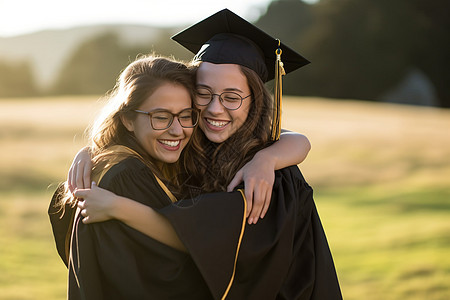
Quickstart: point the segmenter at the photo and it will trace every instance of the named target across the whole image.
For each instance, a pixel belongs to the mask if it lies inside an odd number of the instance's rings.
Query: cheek
[[[196,106],[200,111],[199,120],[198,122],[198,126],[202,128],[203,126],[203,120],[204,114],[206,110],[207,107],[203,106]]]
[[[240,109],[231,112],[232,117],[236,120],[239,120],[240,123],[244,123],[248,117],[250,106],[248,105],[244,106],[244,104]]]
[[[155,143],[156,139],[159,135],[158,132],[149,127],[151,126],[150,125],[143,122],[135,122],[134,131],[136,137],[139,143],[146,148],[153,145]]]

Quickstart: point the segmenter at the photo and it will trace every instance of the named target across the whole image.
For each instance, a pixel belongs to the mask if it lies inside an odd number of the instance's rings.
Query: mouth
[[[158,140],[158,141],[164,148],[168,150],[175,151],[179,149],[180,148],[181,140]]]
[[[215,120],[208,118],[204,118],[205,122],[208,126],[210,129],[215,130],[220,130],[227,126],[230,122],[231,121]]]

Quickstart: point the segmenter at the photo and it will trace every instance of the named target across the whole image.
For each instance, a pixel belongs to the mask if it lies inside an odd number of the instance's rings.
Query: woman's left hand
[[[98,187],[93,181],[90,189],[78,189],[74,191],[74,196],[78,198],[83,198],[77,204],[81,211],[81,215],[84,217],[82,221],[86,224],[105,221],[108,220],[113,219],[113,211],[115,206],[116,200],[118,197],[117,195],[107,190]]]
[[[257,153],[254,158],[241,168],[227,187],[227,191],[232,191],[239,183],[244,182],[245,186],[245,195],[247,202],[247,220],[249,224],[256,224],[259,218],[263,218],[268,210],[271,199],[272,192],[275,176],[274,168],[275,164],[269,157],[265,157]]]

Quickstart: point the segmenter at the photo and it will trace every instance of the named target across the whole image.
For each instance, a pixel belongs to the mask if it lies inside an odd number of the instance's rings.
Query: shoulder
[[[297,207],[300,214],[307,216],[310,212],[314,204],[312,187],[308,184],[297,165],[281,169],[276,172],[274,187],[274,193],[272,194],[278,195],[278,201],[284,199],[285,203],[291,203],[288,205],[293,205]]]
[[[116,164],[108,170],[101,180],[100,179],[99,187],[106,189],[118,195],[126,197],[138,202],[154,207],[162,207],[171,203],[171,201],[167,193],[161,187],[151,169],[139,159],[135,157],[128,157]]]
[[[124,181],[128,184],[132,184],[137,182],[141,182],[143,178],[147,181],[155,182],[155,177],[152,171],[139,159],[135,157],[128,157],[119,162],[110,168],[103,177],[99,183],[102,187],[106,188],[114,184]]]
[[[116,164],[112,167],[110,169],[107,174],[111,174],[108,176],[112,176],[117,175],[128,170],[136,170],[134,171],[144,170],[148,169],[150,172],[150,169],[139,159],[135,157],[131,156],[124,159]]]
[[[282,169],[276,171],[276,177],[283,181],[288,182],[294,182],[308,187],[311,188],[308,183],[307,183],[305,178],[300,170],[297,165],[293,165],[293,166],[286,167]]]

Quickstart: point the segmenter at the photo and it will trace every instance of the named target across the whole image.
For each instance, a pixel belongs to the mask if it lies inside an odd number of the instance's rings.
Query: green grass
[[[447,253],[450,248],[450,193],[449,189],[436,190],[400,191],[392,192],[387,196],[382,193],[382,187],[362,187],[346,189],[333,189],[320,193],[316,197],[333,252],[345,299],[448,299],[450,292],[450,260]]]
[[[450,299],[450,133],[450,112],[446,110],[349,101],[339,102],[322,99],[284,98],[283,127],[305,133],[312,141],[312,150],[306,161],[299,166],[314,190],[316,202],[333,254],[344,297],[350,300],[355,299]],[[66,294],[67,270],[57,254],[52,238],[51,229],[46,212],[51,195],[57,182],[64,180],[72,158],[78,149],[86,143],[82,133],[101,105],[94,97],[55,97],[42,99],[0,99],[0,299],[64,299]]]
[[[46,203],[51,194],[45,191],[36,193],[14,192],[2,192],[0,203],[0,238],[1,242],[0,249],[0,299],[64,299],[66,293],[65,289],[67,273],[66,269],[62,262],[58,259],[51,235],[51,230],[46,213]]]

